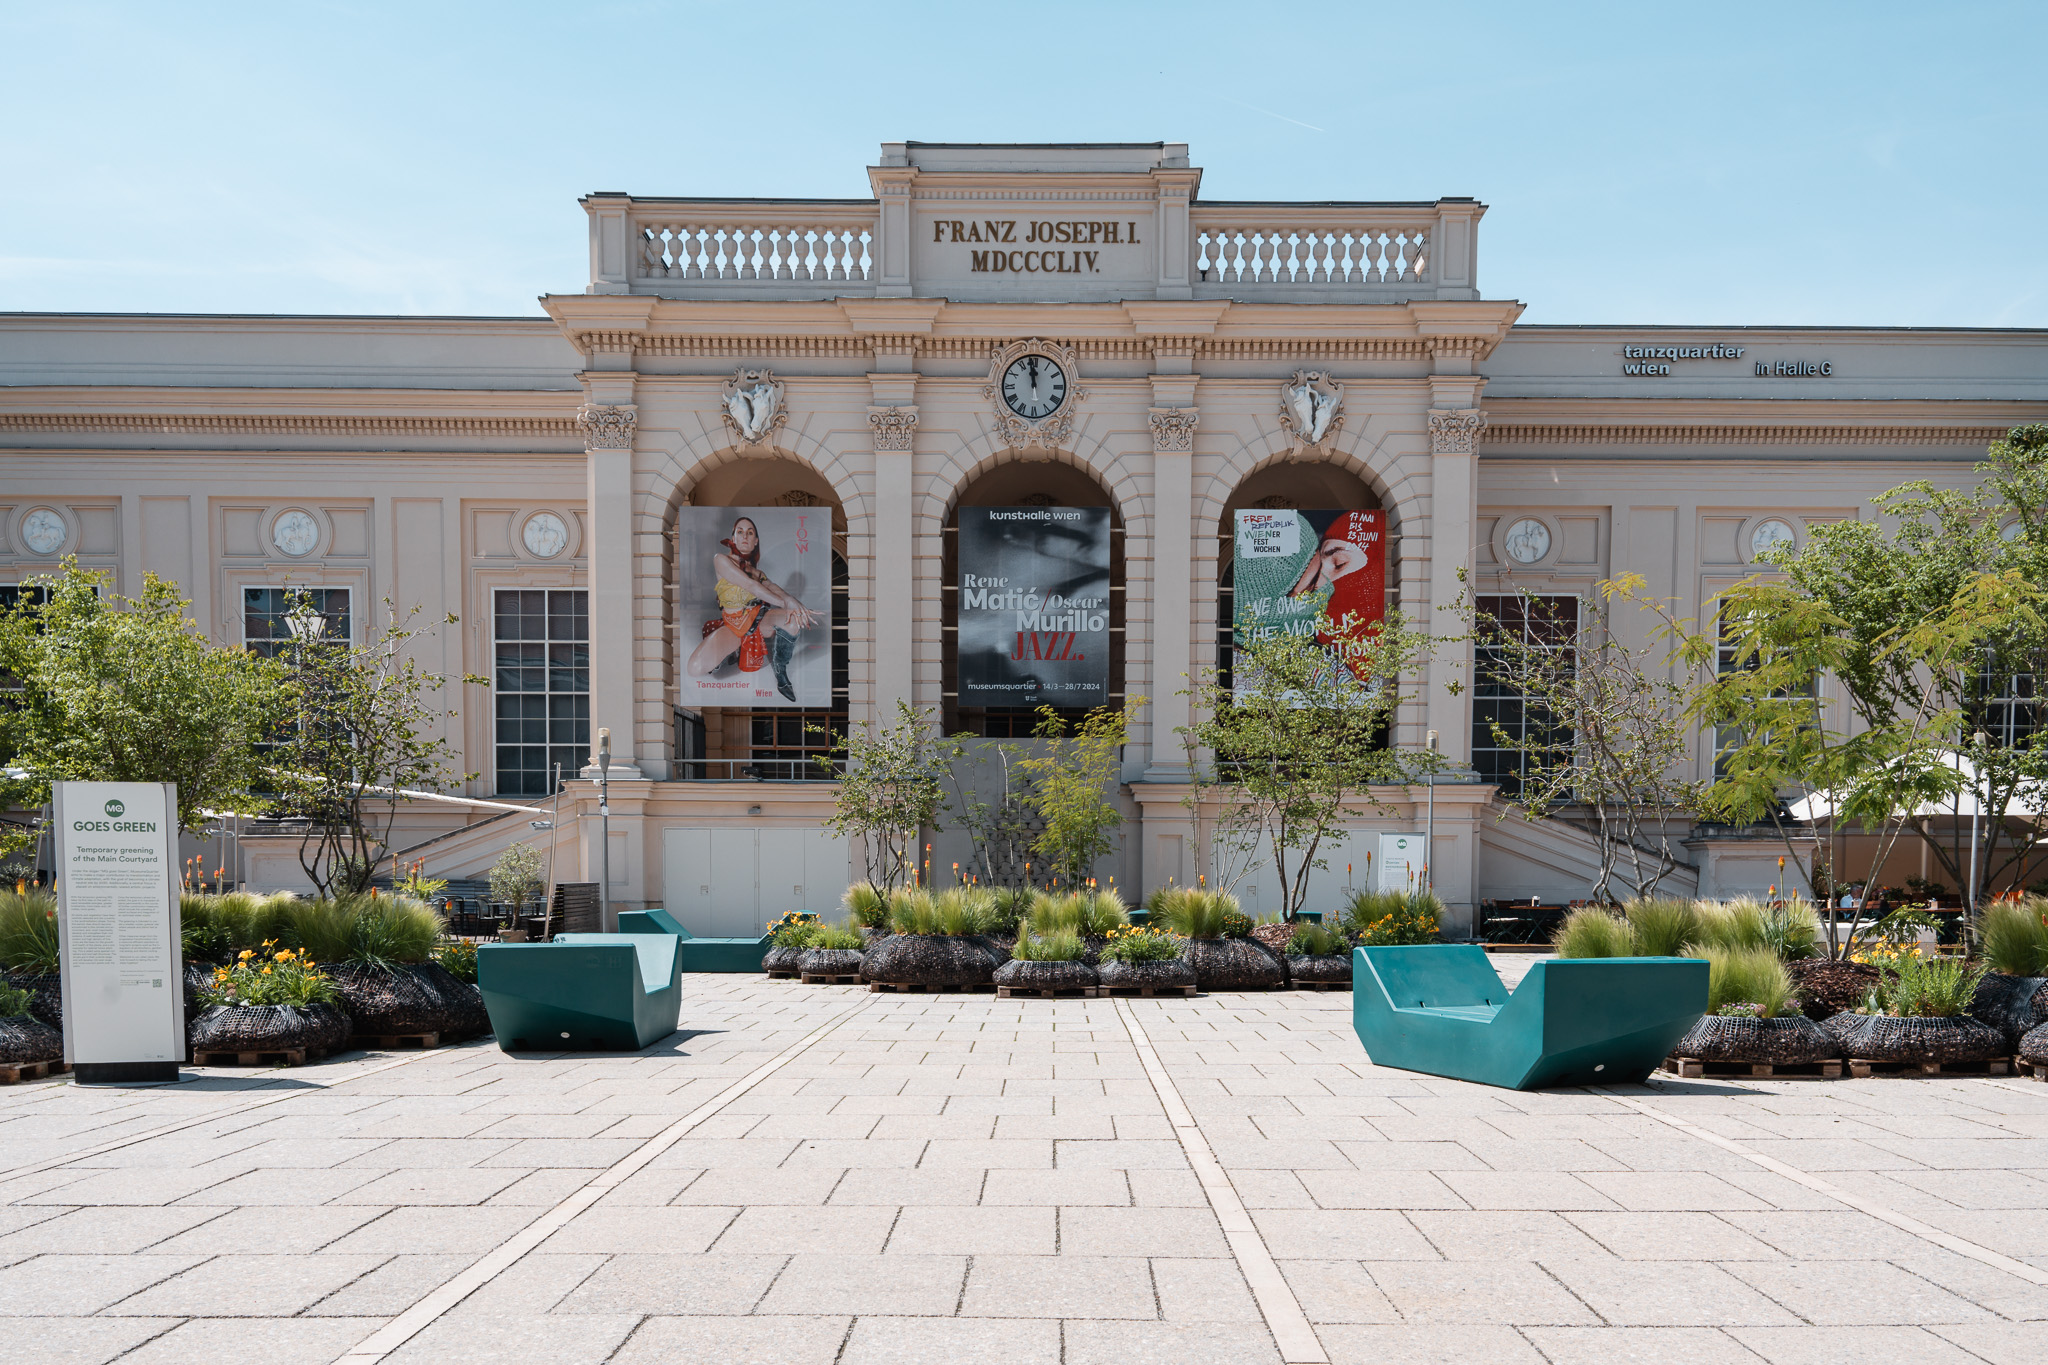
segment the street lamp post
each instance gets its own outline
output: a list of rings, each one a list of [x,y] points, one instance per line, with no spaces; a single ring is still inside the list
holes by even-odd
[[[1969,884],[1965,900],[1965,914],[1970,925],[1974,927],[1977,917],[1979,862],[1979,819],[1985,797],[1982,767],[1982,760],[1988,741],[1988,735],[1981,728],[1972,736],[1978,755],[1972,762],[1972,793],[1973,797]]]
[[[600,880],[601,916],[600,922],[604,932],[615,932],[609,903],[608,769],[611,752],[611,736],[608,728],[599,728],[597,752],[599,807],[601,834]]]
[[[1433,827],[1434,759],[1438,742],[1438,730],[1431,729],[1426,732],[1426,750],[1431,755],[1430,766],[1425,774],[1426,788],[1426,813],[1424,863],[1424,889],[1433,893]]]

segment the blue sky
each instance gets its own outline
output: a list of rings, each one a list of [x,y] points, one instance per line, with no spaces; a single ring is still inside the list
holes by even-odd
[[[2048,4],[1375,4],[1274,5],[725,3],[37,4],[13,2],[0,10],[0,310],[534,314],[538,293],[580,290],[588,266],[579,194],[602,188],[646,194],[861,196],[880,141],[1188,141],[1208,198],[1413,199],[1470,194],[1491,205],[1480,234],[1483,292],[1529,302],[1528,322],[2048,326],[2048,95],[2034,68],[2048,32]]]

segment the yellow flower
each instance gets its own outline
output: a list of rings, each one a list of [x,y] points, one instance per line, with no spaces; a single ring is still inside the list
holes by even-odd
[[[267,975],[272,973],[272,969],[268,966],[264,966],[262,970],[261,974]]]
[[[239,955],[238,961],[247,961],[254,956],[253,950],[243,950]]]

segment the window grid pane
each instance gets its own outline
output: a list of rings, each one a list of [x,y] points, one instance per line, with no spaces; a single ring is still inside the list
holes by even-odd
[[[302,606],[309,607],[321,618],[322,638],[342,642],[353,641],[351,590],[345,587],[286,587],[245,587],[243,611],[244,643],[251,653],[264,657],[277,657],[286,650],[294,638],[289,617]]]
[[[1496,784],[1506,796],[1520,795],[1532,766],[1544,757],[1516,746],[1539,742],[1551,756],[1569,752],[1573,741],[1571,731],[1559,727],[1545,709],[1522,696],[1508,674],[1508,651],[1480,643],[1474,650],[1472,765],[1483,780]],[[1476,601],[1482,641],[1489,630],[1509,641],[1562,654],[1569,662],[1579,623],[1579,600],[1573,596],[1538,597],[1534,611],[1519,595],[1479,596]],[[1496,724],[1509,743],[1494,734]]]
[[[496,790],[499,795],[544,797],[551,794],[555,765],[567,776],[579,772],[588,759],[590,734],[588,607],[586,590],[497,590],[493,604]]]

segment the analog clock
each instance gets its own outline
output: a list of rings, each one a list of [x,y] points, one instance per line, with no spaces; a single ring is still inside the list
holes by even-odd
[[[1059,365],[1045,356],[1028,354],[1015,360],[1004,373],[1001,386],[1003,401],[1010,410],[1028,421],[1037,421],[1056,411],[1065,400],[1068,392],[1067,377]]]

